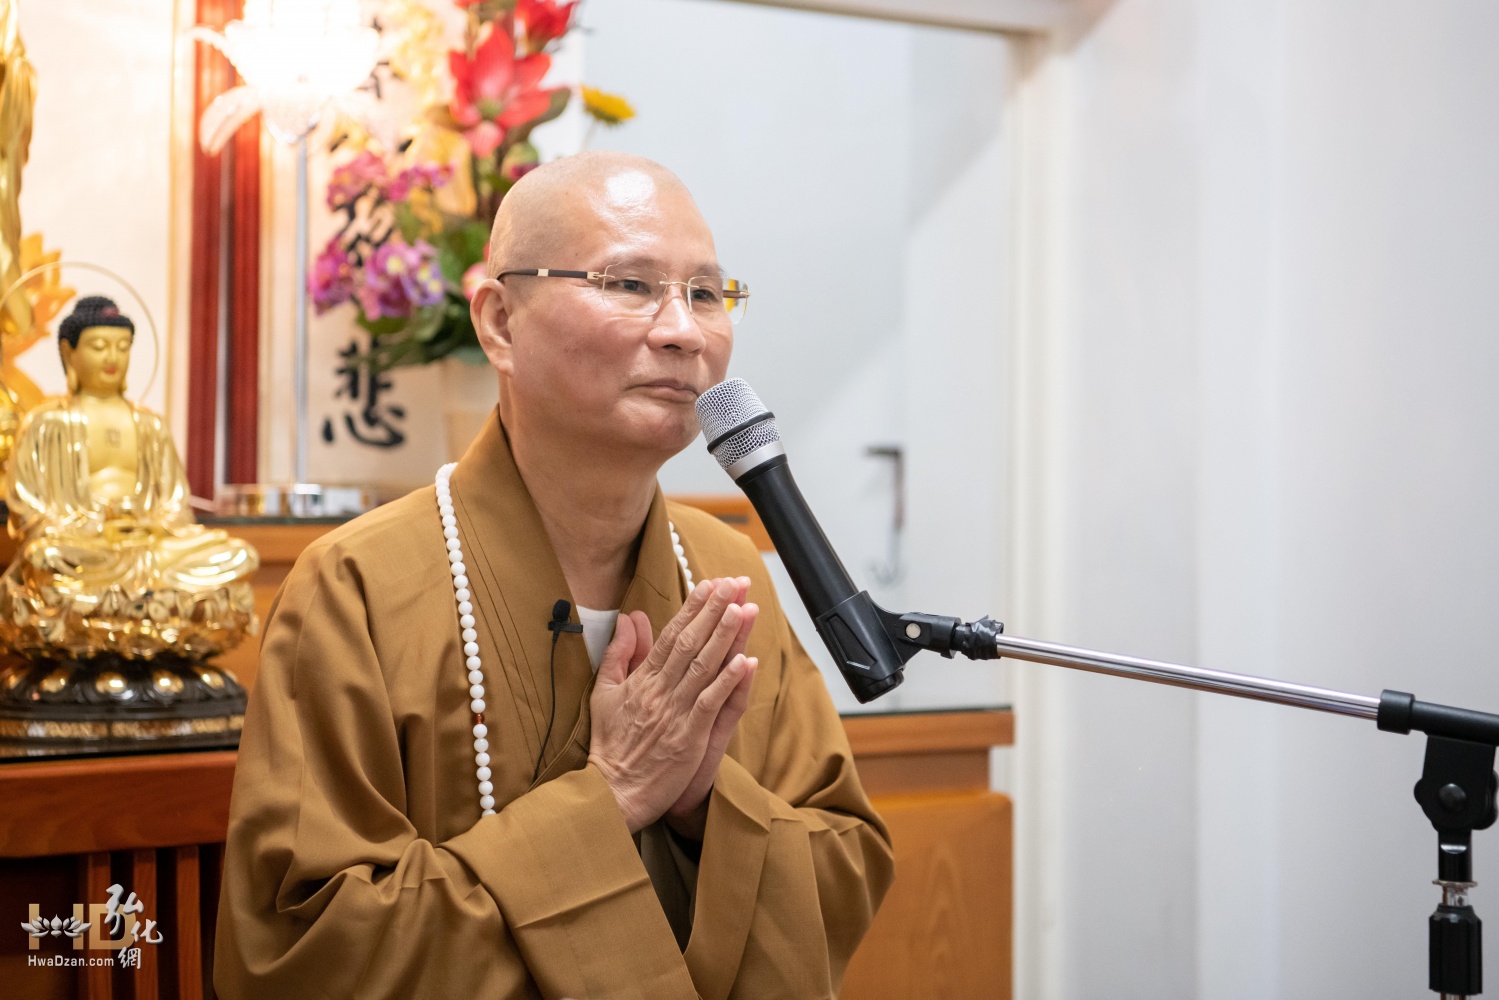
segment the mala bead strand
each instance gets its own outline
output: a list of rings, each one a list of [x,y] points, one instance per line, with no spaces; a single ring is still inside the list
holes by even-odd
[[[491,815],[495,813],[487,727],[484,714],[486,708],[484,680],[477,641],[476,622],[451,493],[450,476],[457,463],[448,463],[438,471],[435,483],[439,512],[449,560],[468,680],[477,784],[482,815]]]
[[[668,519],[668,525],[675,555],[678,561],[683,574],[687,593],[691,593],[696,585],[686,558],[685,552],[674,524]]]
[[[487,816],[496,813],[487,727],[484,713],[486,708],[484,678],[477,640],[476,621],[451,492],[450,477],[457,463],[449,463],[439,468],[435,481],[438,508],[449,561],[469,688],[475,766],[481,814]],[[694,586],[694,580],[675,526],[668,521],[673,548],[689,594]]]

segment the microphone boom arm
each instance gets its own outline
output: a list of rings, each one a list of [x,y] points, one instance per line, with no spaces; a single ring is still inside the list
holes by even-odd
[[[903,653],[927,648],[950,658],[955,651],[973,659],[1011,658],[1354,717],[1375,721],[1380,730],[1404,734],[1415,730],[1431,735],[1499,746],[1499,714],[1418,701],[1408,693],[1386,690],[1378,698],[1285,681],[1184,665],[1003,634],[1004,624],[987,617],[967,623],[952,617],[921,614],[894,615],[881,609],[891,636]]]
[[[1003,634],[1003,624],[987,617],[966,624],[957,618],[916,613],[900,615],[875,607],[903,662],[924,648],[950,658],[959,652],[971,659],[1011,658],[1371,720],[1380,730],[1403,734],[1417,730],[1428,735],[1422,779],[1415,785],[1415,797],[1439,835],[1439,876],[1435,883],[1442,888],[1442,902],[1429,921],[1429,988],[1445,997],[1468,997],[1482,992],[1481,922],[1466,898],[1473,887],[1471,833],[1492,826],[1498,814],[1499,777],[1494,772],[1495,749],[1499,744],[1499,714],[1418,701],[1410,694],[1386,689],[1378,698],[1289,682],[1105,652]]]

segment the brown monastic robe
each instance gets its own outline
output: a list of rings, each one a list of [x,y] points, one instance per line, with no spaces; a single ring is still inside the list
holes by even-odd
[[[862,790],[842,727],[817,669],[792,634],[758,554],[745,537],[702,512],[654,497],[623,609],[645,611],[657,635],[684,603],[685,588],[669,537],[668,518],[676,525],[695,578],[748,575],[761,612],[747,650],[760,661],[750,699],[712,790],[687,947],[678,945],[650,875],[601,774],[587,763],[592,673],[581,634],[564,634],[556,649],[557,717],[539,781],[531,782],[550,708],[548,619],[568,588],[496,416],[465,455],[451,479],[483,659],[496,815],[480,818],[464,657],[434,490],[427,487],[336,529],[304,552],[278,594],[265,635],[235,777],[215,954],[215,986],[223,998],[458,998],[565,997],[587,1000],[831,997],[893,876],[888,834]]]

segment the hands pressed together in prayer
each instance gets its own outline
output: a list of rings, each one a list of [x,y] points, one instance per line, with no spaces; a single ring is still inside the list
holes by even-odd
[[[702,581],[695,587],[682,608],[654,641],[648,616],[639,611],[619,617],[614,637],[603,656],[591,700],[591,742],[589,760],[604,775],[632,834],[664,817],[676,832],[699,841],[703,838],[709,797],[726,747],[748,704],[749,689],[759,661],[743,653],[759,609],[744,601],[751,580],[740,577]]]

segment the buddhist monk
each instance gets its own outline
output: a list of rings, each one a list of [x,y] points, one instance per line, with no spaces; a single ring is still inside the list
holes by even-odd
[[[831,998],[893,875],[888,833],[862,790],[844,733],[821,677],[790,629],[758,553],[745,537],[706,514],[665,500],[655,478],[662,464],[698,436],[694,399],[726,375],[738,285],[720,271],[710,231],[682,182],[656,163],[620,154],[592,153],[561,159],[527,174],[505,198],[494,225],[486,280],[472,301],[472,319],[501,386],[498,410],[460,461],[429,486],[336,529],[305,551],[281,588],[267,626],[236,770],[215,953],[215,986],[223,998],[571,998],[575,1000]]]

